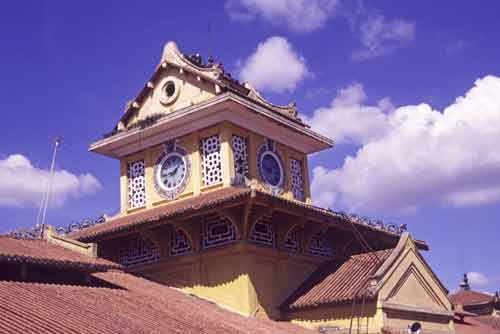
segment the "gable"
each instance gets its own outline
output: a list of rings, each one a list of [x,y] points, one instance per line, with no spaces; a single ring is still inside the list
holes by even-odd
[[[395,285],[386,300],[387,302],[402,305],[408,305],[430,309],[442,309],[446,307],[436,294],[433,288],[425,279],[416,266],[412,264],[401,278]]]
[[[153,81],[148,82],[149,91],[139,108],[134,111],[125,121],[123,125],[126,128],[130,128],[137,124],[138,122],[163,116],[176,110],[183,109],[207,100],[215,96],[216,92],[215,84],[182,69],[168,65],[161,69],[159,75],[156,76]]]
[[[433,310],[438,312],[451,310],[451,304],[447,296],[447,292],[425,261],[419,253],[411,239],[408,239],[405,246],[401,251],[381,280],[379,289],[379,298],[384,304],[391,305],[406,306],[410,308],[430,311]]]

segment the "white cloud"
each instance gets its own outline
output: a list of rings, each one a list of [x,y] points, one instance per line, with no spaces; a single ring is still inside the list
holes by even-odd
[[[365,20],[361,22],[358,28],[360,36],[360,41],[364,48],[353,53],[353,59],[358,60],[365,60],[393,52],[397,49],[407,45],[413,41],[415,37],[415,23],[400,19],[394,19],[390,20],[380,14],[370,14]]]
[[[297,32],[310,32],[323,27],[328,19],[334,14],[338,4],[338,0],[228,0],[225,4],[225,8],[230,18],[236,21],[247,21],[252,20],[258,17],[262,18],[273,24],[286,26],[291,30]]]
[[[312,190],[318,205],[327,206],[342,206],[349,210],[364,210],[399,212],[413,211],[428,203],[439,203],[456,206],[466,206],[500,202],[500,94],[500,77],[488,76],[475,82],[474,87],[441,112],[434,110],[427,104],[401,106],[387,113],[382,106],[367,106],[360,104],[363,98],[359,85],[340,92],[336,99],[346,101],[344,105],[316,111],[311,123],[324,133],[331,128],[334,135],[336,131],[342,140],[346,138],[362,145],[354,156],[347,157],[341,168],[330,170],[320,165],[313,170]],[[362,130],[372,119],[375,129],[366,128],[366,133],[351,124],[358,124]],[[336,124],[342,120],[347,123],[348,130],[338,130],[343,124]],[[355,98],[343,98],[346,94]],[[351,109],[351,117],[345,115]]]
[[[0,206],[23,207],[38,207],[46,187],[50,174],[48,170],[38,168],[33,166],[29,159],[20,154],[9,155],[6,159],[0,161]],[[94,193],[101,189],[101,185],[97,179],[92,175],[87,173],[79,175],[75,175],[65,170],[56,170],[53,177],[51,196],[49,205],[54,206],[61,206],[70,198],[78,198],[83,195]]]
[[[301,117],[316,130],[325,135],[334,139],[336,143],[348,142],[365,143],[381,137],[389,130],[388,118],[387,113],[393,110],[392,104],[388,98],[381,99],[376,106],[366,106],[361,103],[366,100],[366,95],[361,84],[356,83],[344,89],[341,89],[331,103],[330,107],[317,109],[311,118],[304,116]]]
[[[293,91],[299,82],[306,78],[309,74],[305,59],[293,50],[292,46],[285,38],[276,36],[269,38],[262,43],[260,43],[254,53],[249,56],[247,60],[243,63],[240,73],[240,79],[247,81],[252,85],[258,89],[281,93],[287,91]]]
[[[484,286],[488,285],[491,281],[487,276],[479,272],[470,272],[466,274],[470,284],[477,286]]]

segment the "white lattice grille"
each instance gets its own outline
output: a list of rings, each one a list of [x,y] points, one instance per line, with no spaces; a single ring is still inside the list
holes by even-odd
[[[250,238],[253,242],[270,246],[274,246],[274,241],[275,241],[273,228],[272,221],[271,217],[265,216],[255,222]]]
[[[291,158],[290,161],[291,188],[294,198],[298,200],[303,201],[305,197],[304,194],[304,186],[303,173],[302,162],[299,160]]]
[[[331,257],[333,256],[333,252],[326,239],[326,235],[322,232],[320,231],[311,238],[308,249],[308,254],[314,256]]]
[[[243,176],[247,176],[249,171],[248,158],[248,150],[247,139],[241,136],[233,135],[232,140],[232,147],[234,155],[234,165],[235,173]]]
[[[213,136],[202,139],[201,143],[202,147],[202,173],[203,185],[207,186],[215,184],[222,182],[222,166],[220,148],[220,140],[218,135]]]
[[[172,235],[170,245],[170,255],[173,256],[177,256],[192,253],[193,249],[191,242],[187,234],[181,229],[177,229]]]
[[[204,223],[202,241],[203,239],[203,248],[209,248],[222,245],[228,244],[234,242],[236,239],[236,229],[233,223],[228,219],[217,215],[213,215],[206,218]]]
[[[145,165],[144,160],[140,160],[129,163],[127,167],[128,185],[128,207],[133,208],[140,207],[146,205],[145,173]]]
[[[119,249],[119,262],[126,266],[148,263],[156,261],[160,259],[160,252],[158,247],[149,239],[138,236],[128,240],[125,247]]]
[[[293,253],[297,253],[301,250],[300,249],[301,234],[298,227],[294,227],[291,231],[290,230],[286,237],[283,245],[286,250]]]

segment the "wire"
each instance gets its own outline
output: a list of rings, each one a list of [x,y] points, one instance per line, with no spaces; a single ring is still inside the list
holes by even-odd
[[[45,221],[47,209],[49,203],[50,195],[52,187],[52,182],[55,168],[55,164],[57,153],[58,146],[60,145],[61,139],[58,137],[56,137],[54,145],[54,147],[49,176],[46,194],[42,200],[42,211],[40,227],[40,238],[43,238],[45,226]]]
[[[374,256],[377,262],[381,261],[377,255],[358,229],[357,228],[352,220],[348,219],[352,227],[353,232],[363,248],[369,256]],[[364,286],[365,285],[361,285],[354,295],[351,310],[350,319],[349,334],[352,334],[352,327],[356,304],[356,299],[359,293]],[[366,299],[366,294],[363,294],[362,304],[361,309],[361,317],[364,312],[364,306]],[[360,316],[358,316],[357,323],[357,333],[360,334]],[[368,330],[368,324],[367,326],[367,332]]]
[[[357,293],[356,293],[353,298],[353,302],[352,302],[350,318],[349,334],[352,334],[352,329],[354,314],[356,301]]]
[[[377,262],[380,261],[379,257],[375,254],[373,249],[366,240],[361,233],[357,228],[354,223],[351,219],[347,219],[350,223],[354,233],[356,237],[362,246],[365,251],[367,252],[369,256],[374,256]]]

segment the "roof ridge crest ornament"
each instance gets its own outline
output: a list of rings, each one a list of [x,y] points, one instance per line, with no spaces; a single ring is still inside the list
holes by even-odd
[[[201,56],[197,54],[186,57],[180,50],[175,42],[169,41],[164,46],[160,64],[165,63],[169,63],[186,69],[189,71],[196,73],[200,75],[208,76],[212,79],[216,80],[225,73],[224,72],[222,65],[214,62],[210,65],[206,65],[206,66],[201,63]]]
[[[263,104],[269,108],[279,112],[287,114],[288,116],[297,117],[298,113],[296,103],[292,102],[286,105],[280,105],[274,104],[265,99],[249,82],[245,82],[243,86],[249,90],[248,97],[258,101]]]

